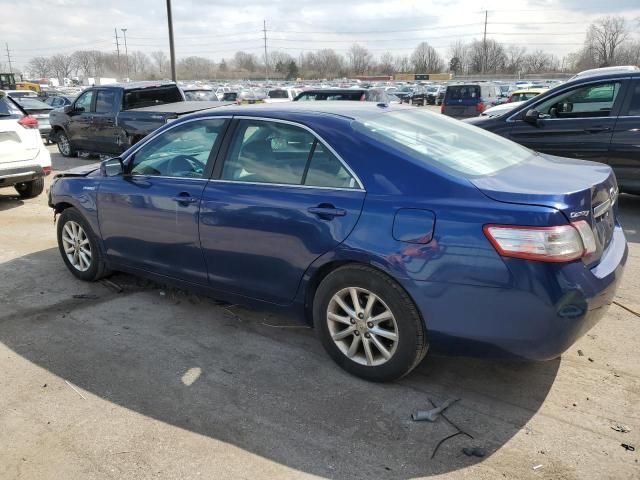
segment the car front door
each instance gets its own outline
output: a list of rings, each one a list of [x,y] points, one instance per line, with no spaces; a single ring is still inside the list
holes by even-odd
[[[314,260],[339,244],[348,236],[359,218],[365,194],[361,184],[347,166],[329,147],[306,128],[286,122],[262,119],[241,119],[237,121],[223,162],[217,162],[213,177],[204,190],[200,215],[200,238],[209,273],[210,284],[216,289],[277,304],[287,304],[292,301],[305,271]]]
[[[622,98],[624,82],[620,80],[594,81],[567,89],[529,106],[526,110],[537,110],[541,116],[537,123],[528,123],[524,118],[526,113],[524,110],[510,120],[513,124],[508,134],[511,139],[534,150],[559,156],[607,162],[609,148]]]
[[[609,164],[614,170],[619,185],[622,190],[640,194],[640,79],[636,78],[630,82],[626,98],[614,130],[609,152]]]
[[[80,95],[72,105],[72,109],[68,114],[67,134],[69,139],[75,148],[82,149],[90,149],[89,141],[93,115],[92,111],[92,107],[94,96],[94,90],[88,90]]]
[[[123,150],[117,143],[118,130],[115,124],[117,105],[120,99],[119,92],[113,89],[98,89],[96,92],[96,98],[91,132],[92,142],[94,146],[92,150],[108,154],[117,154]]]
[[[98,214],[100,230],[107,257],[114,263],[137,268],[153,273],[201,284],[207,284],[207,271],[203,259],[198,233],[199,208],[203,190],[209,176],[213,160],[226,127],[228,119],[218,118],[201,118],[176,125],[160,133],[144,144],[126,159],[124,175],[103,178],[98,191]]]

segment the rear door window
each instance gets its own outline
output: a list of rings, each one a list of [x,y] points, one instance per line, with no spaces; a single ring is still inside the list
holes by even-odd
[[[632,87],[630,102],[624,115],[629,116],[640,116],[640,81],[636,81],[634,87]]]

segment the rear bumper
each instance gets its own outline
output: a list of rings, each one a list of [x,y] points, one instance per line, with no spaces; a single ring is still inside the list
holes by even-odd
[[[51,171],[47,172],[39,165],[32,165],[18,168],[6,169],[0,170],[0,187],[12,186],[16,184],[31,181],[49,174]]]
[[[514,259],[504,259],[514,278],[514,288],[497,288],[452,284],[441,285],[428,282],[415,282],[408,288],[422,312],[433,349],[445,353],[478,356],[506,356],[534,360],[547,360],[558,357],[602,318],[613,299],[627,260],[628,249],[622,228],[616,226],[612,240],[597,267],[589,268],[579,261],[563,264],[551,264]]]

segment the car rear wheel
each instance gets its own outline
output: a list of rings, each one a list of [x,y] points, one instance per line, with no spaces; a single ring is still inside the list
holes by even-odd
[[[109,273],[107,269],[95,235],[88,223],[80,213],[74,208],[68,208],[63,211],[58,221],[57,228],[57,235],[59,250],[66,266],[76,277],[86,281],[95,281],[105,276]]]
[[[424,358],[428,347],[425,329],[417,309],[405,291],[394,281],[383,273],[364,265],[348,265],[337,269],[323,280],[316,291],[313,307],[315,327],[324,347],[332,358],[346,371],[370,381],[391,381],[406,375]]]
[[[36,197],[42,193],[44,189],[44,178],[40,177],[35,179],[31,181],[19,183],[15,185],[15,188],[20,197],[25,199],[32,198]]]
[[[64,131],[59,131],[56,136],[56,141],[59,151],[63,156],[68,157],[76,157],[77,152],[71,143],[67,135]]]

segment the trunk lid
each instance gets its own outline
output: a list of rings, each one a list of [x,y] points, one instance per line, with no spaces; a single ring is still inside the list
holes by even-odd
[[[615,211],[614,207],[617,203],[618,188],[614,173],[609,166],[598,163],[539,154],[529,160],[487,176],[471,179],[472,183],[488,197],[501,202],[545,206],[558,209],[563,212],[568,221],[586,220],[590,225],[596,240],[597,252],[584,260],[588,264],[596,262],[610,243],[615,225]]]

